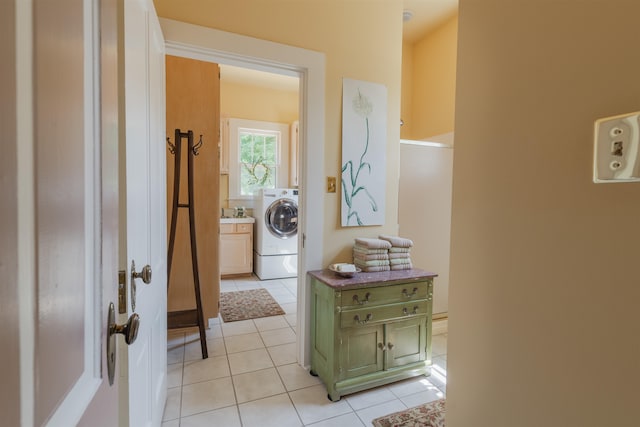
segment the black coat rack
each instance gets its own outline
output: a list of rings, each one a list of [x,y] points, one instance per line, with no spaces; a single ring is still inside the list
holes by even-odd
[[[167,325],[168,329],[174,329],[198,326],[203,360],[208,358],[208,354],[202,305],[198,269],[194,204],[193,172],[194,156],[197,156],[202,145],[202,134],[198,143],[194,145],[193,140],[193,132],[190,130],[184,134],[180,129],[175,129],[175,145],[167,138],[170,152],[174,155],[175,164],[174,171],[174,184],[171,223],[168,247],[167,270],[168,277],[167,292],[170,286],[172,262],[175,241],[178,212],[180,208],[186,208],[188,212],[190,235],[191,257],[196,305],[195,309],[168,312]],[[187,138],[187,155],[188,194],[187,203],[180,203],[180,175],[182,144],[182,138]]]

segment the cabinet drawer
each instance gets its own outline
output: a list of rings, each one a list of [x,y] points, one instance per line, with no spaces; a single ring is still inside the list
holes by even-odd
[[[221,223],[220,226],[220,233],[223,234],[230,234],[235,232],[235,225],[237,224],[229,223]]]
[[[389,303],[411,301],[425,299],[429,297],[429,282],[417,282],[395,285],[366,288],[348,290],[342,292],[341,301],[342,308],[351,307],[360,307],[370,305],[375,305]]]
[[[340,315],[340,327],[345,328],[363,326],[375,323],[404,318],[409,318],[415,316],[426,316],[428,313],[428,300],[417,300],[411,302],[369,307],[343,311]]]
[[[236,225],[236,232],[241,233],[247,233],[252,231],[253,229],[253,224],[247,223],[239,223],[237,224]]]

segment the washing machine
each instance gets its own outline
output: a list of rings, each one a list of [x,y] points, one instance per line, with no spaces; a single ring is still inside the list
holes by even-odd
[[[298,247],[298,189],[276,188],[278,189],[263,189],[260,193],[254,209],[254,215],[256,219],[254,237],[254,272],[262,280],[293,277],[297,277]]]

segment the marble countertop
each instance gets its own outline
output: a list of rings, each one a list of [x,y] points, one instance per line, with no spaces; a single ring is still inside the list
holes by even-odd
[[[220,219],[220,223],[224,224],[225,223],[253,223],[255,222],[255,218],[251,217],[223,217],[221,218]]]
[[[332,288],[340,290],[346,289],[361,288],[369,286],[373,283],[377,285],[384,284],[392,284],[398,282],[402,282],[421,281],[430,278],[437,277],[438,274],[415,268],[408,270],[389,271],[383,272],[360,272],[355,274],[354,277],[348,278],[342,277],[328,269],[309,271],[308,274],[313,277]]]

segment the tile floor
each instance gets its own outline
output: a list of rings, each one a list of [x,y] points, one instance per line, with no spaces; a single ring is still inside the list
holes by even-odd
[[[310,426],[318,427],[369,426],[374,418],[444,397],[446,384],[446,334],[433,336],[432,349],[433,368],[431,376],[414,378],[343,397],[338,403],[329,401],[323,384],[296,363],[295,353],[296,303],[296,279],[286,279],[259,281],[255,277],[235,280],[222,280],[220,292],[265,287],[286,311],[285,315],[229,323],[225,323],[220,319],[212,319],[207,334],[209,358],[202,361],[197,329],[186,331],[168,331],[168,394],[162,427],[184,427],[213,426],[230,427],[275,426],[279,427]]]

